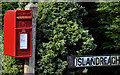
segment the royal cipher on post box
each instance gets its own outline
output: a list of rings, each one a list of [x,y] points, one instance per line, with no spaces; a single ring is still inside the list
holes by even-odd
[[[4,54],[7,55],[17,57],[28,57],[32,56],[32,10],[9,10],[5,13],[4,20]]]

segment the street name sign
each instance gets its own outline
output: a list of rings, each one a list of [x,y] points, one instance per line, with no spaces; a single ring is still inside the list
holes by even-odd
[[[67,58],[68,64],[68,68],[72,68],[81,67],[87,67],[100,66],[113,66],[120,65],[120,55],[112,55],[108,56],[68,56]]]

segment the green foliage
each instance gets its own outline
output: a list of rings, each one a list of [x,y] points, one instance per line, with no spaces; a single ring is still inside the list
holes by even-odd
[[[14,9],[18,8],[18,3],[16,2],[2,2],[2,24],[3,26],[4,19],[4,15],[7,10],[16,10]]]
[[[104,19],[111,16],[115,16],[115,15],[117,16],[118,14],[109,11],[108,13],[108,10],[114,11],[115,9],[113,8],[118,8],[115,10],[120,10],[119,9],[120,6],[118,6],[119,4],[116,2],[117,3],[113,2],[109,2],[93,3],[95,2],[89,3],[89,2],[87,3],[83,3],[83,5],[86,9],[88,11],[88,15],[84,17],[83,21],[83,25],[89,28],[90,31],[89,32],[91,33],[95,40],[95,41],[93,42],[97,44],[97,48],[93,51],[90,52],[91,55],[103,55],[118,54],[120,53],[119,49],[116,46],[115,48],[116,44],[114,41],[115,40],[111,38],[108,36],[112,36],[111,34],[107,34],[104,32],[109,32],[114,33],[112,32],[117,32],[117,30],[115,31],[114,29],[109,31],[107,28],[107,25],[109,28],[111,24],[109,22],[108,24],[106,23],[104,22],[106,21],[108,22],[108,20],[106,20],[105,19],[103,24],[102,19]],[[100,74],[98,75],[107,74],[111,74],[115,75],[120,74],[120,67],[118,66],[113,66],[109,67],[95,67],[87,68],[88,70],[87,75],[95,75]],[[110,22],[112,23],[113,20],[114,22],[114,17],[113,19],[112,17]],[[112,5],[112,6],[109,5],[113,4]],[[117,37],[116,41],[118,39]],[[97,8],[97,12],[96,10]],[[118,12],[120,11],[116,11]],[[109,8],[111,9],[108,9]],[[119,36],[119,33],[118,34]]]
[[[118,50],[120,49],[120,33],[119,35],[120,31],[120,14],[119,16],[120,10],[120,3],[118,2],[100,2],[99,4],[98,2],[98,6],[97,11],[101,12],[100,13],[100,18],[99,22],[101,25],[100,27],[99,25],[99,30],[104,31],[104,35],[109,39],[112,41],[110,42],[104,42],[104,46],[105,44],[104,48],[107,49],[115,48],[113,49]]]
[[[72,2],[65,3],[57,2],[58,3],[50,2],[45,2],[43,3],[38,3],[38,17],[37,34],[37,55],[37,69],[38,73],[43,74],[61,74],[65,71],[67,71],[67,56],[72,55],[81,55],[91,51],[95,49],[96,47],[97,46],[93,43],[93,39],[94,40],[92,36],[88,34],[88,30],[85,30],[82,25],[82,17],[87,14],[87,13],[84,7],[83,7],[79,4]],[[76,71],[72,72],[64,72],[66,73],[76,73],[74,72]]]
[[[9,10],[16,10],[14,9],[18,8],[18,3],[16,2],[2,2],[2,12],[4,15],[6,11]]]
[[[26,5],[29,3],[27,2],[19,2],[18,5],[19,7],[15,10],[24,10]]]
[[[22,68],[22,65],[16,65],[16,61],[14,57],[5,55],[2,55],[2,72],[3,74],[7,73],[12,74],[10,73],[17,74],[23,72],[20,68]]]
[[[16,60],[15,57],[9,56],[3,54],[3,51],[0,53],[1,56],[2,54],[1,59],[2,59],[1,64],[2,68],[1,73],[4,74],[15,74],[22,73],[23,72],[21,68],[24,66],[16,64]],[[0,45],[2,47],[2,51],[3,49],[3,44]]]

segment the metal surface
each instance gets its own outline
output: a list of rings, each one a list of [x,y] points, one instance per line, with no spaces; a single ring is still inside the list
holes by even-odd
[[[32,56],[32,10],[9,10],[5,13],[4,20],[4,54],[16,57],[28,57]],[[20,49],[20,34],[22,33],[26,33],[27,35],[27,47],[28,45],[27,49]]]
[[[75,68],[74,62],[75,56],[68,56],[67,59],[68,64],[68,68]]]

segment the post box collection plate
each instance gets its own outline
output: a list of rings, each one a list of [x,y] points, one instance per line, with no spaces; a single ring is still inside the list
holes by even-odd
[[[20,49],[27,49],[27,33],[21,33],[20,36]]]

